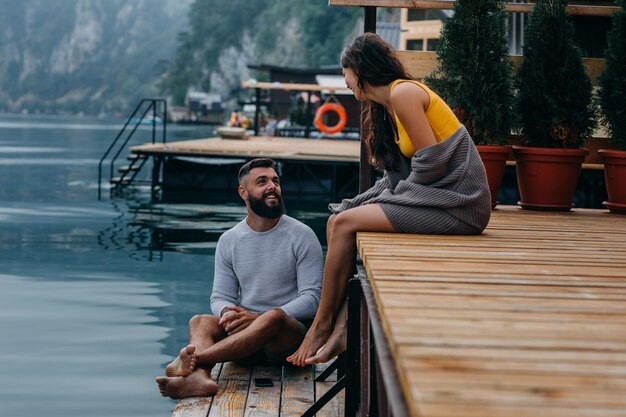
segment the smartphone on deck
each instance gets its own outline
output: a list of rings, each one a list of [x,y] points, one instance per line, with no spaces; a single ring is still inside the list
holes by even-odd
[[[273,387],[273,383],[271,379],[269,378],[254,378],[254,383],[255,387]]]

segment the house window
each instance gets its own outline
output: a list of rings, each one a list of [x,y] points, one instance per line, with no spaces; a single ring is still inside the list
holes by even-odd
[[[409,9],[407,15],[407,21],[414,21],[435,20],[442,20],[440,11],[425,9]]]
[[[439,39],[434,39],[434,38],[432,39],[427,39],[427,51],[436,51],[439,41]]]
[[[424,43],[422,39],[415,39],[413,40],[407,40],[406,47],[407,50],[412,50],[423,51],[423,43]]]
[[[408,12],[407,20],[410,21],[419,21],[426,20],[427,10],[421,9],[409,9]]]

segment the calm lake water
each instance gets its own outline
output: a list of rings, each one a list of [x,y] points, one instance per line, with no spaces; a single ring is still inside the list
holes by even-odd
[[[0,364],[0,416],[129,417],[170,415],[175,403],[159,396],[154,379],[187,339],[187,322],[193,314],[209,311],[215,244],[220,234],[246,216],[242,203],[188,204],[151,204],[147,192],[139,192],[126,199],[97,199],[97,163],[122,124],[121,120],[0,115]],[[322,239],[327,214],[326,201],[298,202],[285,197],[289,214],[309,224]],[[169,125],[168,140],[207,137],[211,132],[209,127],[183,127]],[[141,132],[148,142],[148,130]]]

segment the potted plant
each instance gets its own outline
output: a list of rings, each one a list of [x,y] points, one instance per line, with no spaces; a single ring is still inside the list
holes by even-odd
[[[497,205],[496,198],[506,165],[507,158],[510,154],[510,147],[504,146],[510,137],[512,118],[512,92],[511,65],[508,49],[506,18],[503,1],[499,0],[457,0],[454,5],[454,14],[445,24],[441,32],[440,41],[437,51],[438,65],[434,72],[425,81],[444,98],[467,129],[477,146],[487,172],[493,207]]]
[[[621,10],[612,15],[612,27],[608,34],[608,45],[605,54],[605,69],[599,80],[599,93],[600,101],[603,112],[603,120],[606,124],[610,135],[610,145],[619,149],[600,149],[599,153],[604,163],[605,179],[609,201],[602,203],[607,206],[612,213],[626,214],[626,9],[626,2],[622,0],[617,0]]]
[[[591,134],[595,126],[595,113],[591,98],[592,85],[583,65],[580,50],[574,43],[574,28],[565,11],[567,0],[538,0],[533,9],[525,35],[525,43],[523,49],[523,60],[517,76],[518,106],[521,126],[524,137],[523,147],[514,146],[517,176],[522,207],[528,209],[568,211],[571,207],[582,163],[588,151],[580,148],[585,138]]]

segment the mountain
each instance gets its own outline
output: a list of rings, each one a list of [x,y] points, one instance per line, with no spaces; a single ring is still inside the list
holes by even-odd
[[[189,28],[181,34],[178,52],[171,62],[160,86],[162,91],[172,95],[174,104],[181,104],[188,87],[217,93],[226,98],[233,96],[243,80],[251,77],[247,64],[268,64],[293,67],[318,67],[324,65],[337,65],[341,51],[347,40],[354,31],[362,11],[353,7],[328,7],[328,0],[195,0],[191,6]]]
[[[78,112],[93,113],[126,111],[141,98],[158,94],[155,86],[166,67],[166,63],[175,53],[178,44],[177,35],[188,26],[190,0],[0,0],[0,111],[7,111]]]
[[[141,98],[166,95],[173,98],[174,104],[180,104],[189,88],[217,93],[226,98],[232,98],[242,81],[251,77],[248,64],[269,64],[296,67],[316,67],[322,65],[337,64],[342,47],[355,29],[357,20],[362,13],[359,8],[343,7],[329,7],[326,0],[0,0],[0,112],[82,112],[90,114],[128,112]]]

